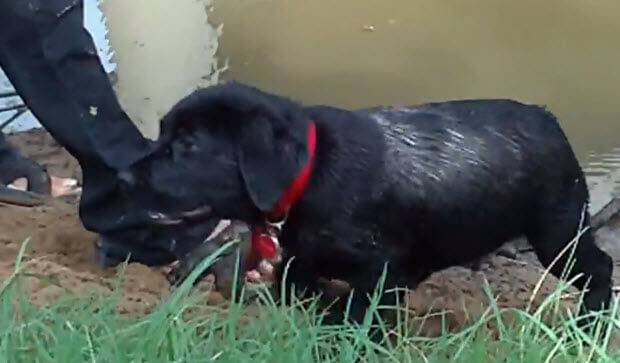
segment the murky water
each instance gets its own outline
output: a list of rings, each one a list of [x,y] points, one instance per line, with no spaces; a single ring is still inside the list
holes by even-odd
[[[220,58],[229,57],[231,68],[223,77],[233,78],[310,103],[326,103],[350,108],[393,103],[416,103],[458,98],[503,97],[547,105],[559,118],[587,172],[595,210],[620,190],[620,110],[617,106],[620,90],[620,2],[613,0],[584,1],[580,0],[449,0],[213,0],[214,12],[209,10],[209,0],[105,0],[103,4],[110,30],[110,42],[114,50],[119,82],[116,88],[123,105],[145,133],[153,138],[157,133],[157,118],[175,101],[194,87],[205,83],[205,75],[213,71],[213,55],[216,49]],[[222,37],[217,41],[215,26],[221,23],[225,25]]]
[[[327,103],[345,107],[360,107],[378,104],[421,102],[455,98],[506,97],[546,105],[558,116],[580,159],[589,164],[587,171],[592,187],[594,208],[608,200],[612,192],[618,193],[620,188],[620,110],[617,105],[620,95],[620,3],[616,0],[599,0],[592,2],[580,0],[470,0],[466,1],[406,0],[215,0],[213,22],[225,24],[219,54],[230,58],[231,70],[223,77],[237,79],[308,102]]]
[[[310,103],[325,103],[351,108],[394,103],[416,103],[458,98],[507,97],[548,106],[559,118],[585,168],[591,188],[593,209],[597,209],[613,195],[620,195],[620,111],[616,104],[620,94],[620,2],[613,0],[584,1],[580,0],[472,0],[466,1],[404,0],[104,0],[102,9],[106,15],[118,78],[115,88],[124,108],[147,136],[157,137],[159,118],[173,103],[196,87],[215,83],[218,78],[216,53],[229,58],[231,67],[224,78],[233,78]],[[218,40],[216,24],[225,23],[224,35]],[[4,112],[0,120],[11,115]]]

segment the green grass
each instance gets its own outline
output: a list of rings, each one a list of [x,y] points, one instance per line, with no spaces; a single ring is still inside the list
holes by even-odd
[[[181,287],[146,316],[120,316],[115,309],[115,296],[86,295],[82,296],[68,296],[44,308],[34,306],[21,294],[20,277],[24,272],[21,263],[23,248],[13,275],[0,284],[0,362],[306,362],[605,362],[620,362],[620,349],[612,347],[618,328],[618,299],[609,313],[600,314],[600,320],[613,321],[594,341],[576,327],[576,317],[557,311],[559,298],[565,291],[565,283],[536,310],[526,311],[500,308],[489,297],[489,307],[477,320],[461,331],[454,333],[446,332],[438,337],[421,337],[406,329],[408,316],[395,309],[398,322],[391,341],[380,345],[371,341],[367,334],[369,326],[328,326],[319,324],[321,317],[317,310],[297,301],[294,307],[278,306],[267,290],[259,290],[256,317],[248,318],[241,303],[224,307],[202,306],[196,296],[189,293],[191,284],[198,274],[214,261],[215,256],[208,257]],[[542,321],[545,314],[553,316],[553,324],[548,325]],[[375,295],[372,311],[379,309]],[[494,331],[487,325],[495,325]]]

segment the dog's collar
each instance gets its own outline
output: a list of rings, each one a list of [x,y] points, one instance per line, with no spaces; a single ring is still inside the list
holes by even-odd
[[[246,271],[250,269],[255,268],[262,259],[272,259],[277,256],[279,247],[278,237],[279,237],[282,227],[286,221],[289,211],[301,196],[307,185],[314,160],[316,145],[316,127],[314,122],[310,121],[306,134],[308,153],[308,159],[302,168],[282,194],[271,210],[264,212],[264,222],[253,227],[251,237],[251,245],[246,260]]]

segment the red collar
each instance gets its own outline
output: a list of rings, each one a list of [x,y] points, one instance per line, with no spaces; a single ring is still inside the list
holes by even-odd
[[[251,244],[248,255],[246,257],[245,270],[247,271],[257,267],[262,259],[269,259],[277,257],[279,245],[277,240],[282,226],[286,220],[289,211],[302,195],[308,182],[314,159],[316,144],[316,127],[314,122],[310,121],[307,131],[308,160],[302,168],[282,194],[271,210],[264,212],[264,223],[257,225],[252,229]]]

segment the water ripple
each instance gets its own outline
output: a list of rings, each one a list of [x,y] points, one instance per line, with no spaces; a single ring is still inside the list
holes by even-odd
[[[601,153],[590,152],[584,166],[584,170],[590,191],[591,199],[591,205],[592,213],[595,213],[613,197],[620,197],[620,147],[613,147],[610,151]]]

